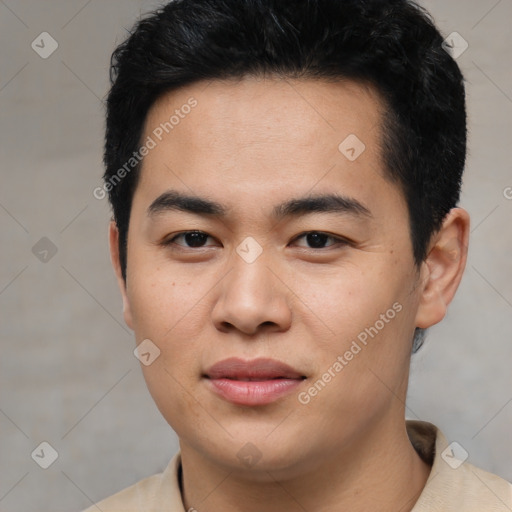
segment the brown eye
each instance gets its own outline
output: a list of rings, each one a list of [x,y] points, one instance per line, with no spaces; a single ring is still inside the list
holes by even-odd
[[[182,246],[189,248],[193,248],[204,247],[208,238],[212,238],[208,234],[198,231],[187,231],[179,234],[173,237],[173,238],[166,242],[166,245],[174,244]],[[183,240],[184,243],[177,242],[177,240]]]
[[[308,245],[306,247],[313,249],[321,249],[335,245],[343,244],[342,245],[349,243],[344,240],[340,238],[333,236],[323,232],[317,231],[311,231],[298,236],[296,240],[304,239]],[[330,241],[332,242],[326,246],[326,245]]]

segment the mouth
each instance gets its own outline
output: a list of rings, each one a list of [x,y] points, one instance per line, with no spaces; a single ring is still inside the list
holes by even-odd
[[[233,380],[245,382],[258,382],[272,380],[286,379],[288,377],[276,377],[263,376],[259,377],[223,377],[230,380]],[[301,377],[304,378],[306,377]]]
[[[222,398],[234,404],[251,406],[268,404],[289,393],[300,385],[307,378],[303,374],[285,363],[275,360],[262,358],[248,361],[236,358],[230,358],[215,364],[202,375],[210,390]]]

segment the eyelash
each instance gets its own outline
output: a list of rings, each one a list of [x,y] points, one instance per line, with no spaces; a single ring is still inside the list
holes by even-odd
[[[303,249],[307,249],[315,251],[325,251],[325,250],[333,247],[351,245],[349,240],[329,234],[325,232],[312,230],[302,233],[294,238],[293,241],[295,241],[305,237],[310,234],[316,234],[325,235],[327,238],[335,241],[335,243],[329,246],[320,248],[308,247],[302,247]],[[193,230],[191,231],[186,231],[179,233],[171,238],[163,241],[162,245],[166,247],[175,245],[186,250],[201,249],[208,247],[209,246],[202,246],[197,248],[181,245],[176,243],[175,240],[188,234],[195,233],[205,235],[213,239],[213,237],[202,231]]]

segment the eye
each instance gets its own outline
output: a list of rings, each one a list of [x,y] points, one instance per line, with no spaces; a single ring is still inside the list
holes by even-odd
[[[324,249],[338,245],[339,246],[348,245],[350,242],[342,238],[318,231],[310,231],[297,236],[293,241],[305,240],[306,245],[296,244],[301,247],[312,249]],[[163,245],[168,246],[175,245],[186,248],[200,248],[213,246],[214,244],[206,245],[209,238],[213,240],[213,237],[204,232],[198,231],[186,231],[176,235],[171,238],[164,241]]]
[[[187,248],[198,248],[205,247],[205,244],[208,238],[213,238],[206,233],[199,231],[187,231],[178,234],[168,240],[164,241],[164,245],[168,246],[173,244]],[[178,240],[184,241],[184,243],[179,243]]]
[[[333,236],[323,232],[317,231],[309,231],[311,232],[304,233],[295,238],[295,241],[302,239],[305,239],[306,243],[310,245],[310,247],[305,247],[312,249],[322,249],[326,247],[326,243],[329,241],[334,242],[327,246],[327,248],[336,245],[347,245],[350,243],[348,241],[338,237]],[[300,245],[298,246],[304,247],[306,246]]]

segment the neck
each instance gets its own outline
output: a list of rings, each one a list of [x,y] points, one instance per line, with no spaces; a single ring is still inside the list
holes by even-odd
[[[381,426],[360,436],[345,449],[327,454],[319,454],[315,462],[309,461],[307,470],[294,471],[291,467],[282,472],[258,471],[256,466],[250,471],[240,472],[239,468],[220,466],[185,443],[180,442],[183,473],[182,496],[186,510],[217,512],[272,512],[313,510],[319,512],[338,510],[365,511],[378,508],[382,512],[410,512],[424,487],[431,468],[421,459],[412,446],[402,419],[402,428],[386,428]]]

